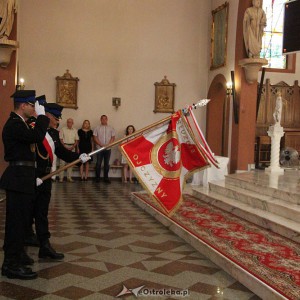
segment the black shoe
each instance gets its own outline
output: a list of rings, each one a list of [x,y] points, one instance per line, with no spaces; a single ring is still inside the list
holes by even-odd
[[[57,253],[51,246],[49,242],[44,244],[40,247],[39,254],[38,253],[39,258],[44,258],[42,259],[49,258],[55,260],[60,260],[64,259],[64,254],[62,253]]]
[[[20,259],[20,263],[23,265],[32,265],[34,264],[34,260],[29,256],[28,255],[24,250],[21,254]]]
[[[36,272],[33,272],[31,268],[25,267],[21,265],[17,266],[9,266],[11,265],[5,266],[3,264],[2,269],[1,273],[3,277],[4,276],[5,276],[10,279],[14,279],[29,280],[36,279],[38,275],[37,274]]]
[[[104,178],[104,182],[108,184],[110,184],[111,183],[110,179],[106,178]]]
[[[1,273],[3,276],[7,276],[5,275],[8,269],[9,269],[9,267],[10,263],[11,265],[10,260],[6,259],[4,259],[4,261],[2,265]],[[24,266],[23,265],[24,270],[30,272],[32,271],[31,268]],[[17,264],[12,264],[15,265]]]
[[[25,246],[29,246],[38,247],[40,246],[40,244],[38,240],[36,235],[34,234],[31,236],[26,238],[24,244]]]
[[[101,182],[100,181],[100,178],[96,178],[95,181],[97,183]]]

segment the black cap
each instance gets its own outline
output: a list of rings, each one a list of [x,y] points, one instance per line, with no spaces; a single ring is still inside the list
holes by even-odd
[[[63,107],[61,105],[54,103],[45,103],[45,112],[47,112],[51,114],[55,117],[57,118],[61,118]]]
[[[11,94],[11,98],[13,98],[15,102],[24,103],[29,103],[27,102],[34,103],[35,103],[35,97],[36,93],[35,90],[17,90],[12,96]]]
[[[41,96],[36,97],[36,99],[39,103],[39,104],[44,106],[47,102],[46,100],[46,96],[45,95],[41,95]]]

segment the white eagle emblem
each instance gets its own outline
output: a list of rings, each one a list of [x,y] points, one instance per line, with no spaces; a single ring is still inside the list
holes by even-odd
[[[167,146],[166,145],[165,153],[163,156],[165,164],[170,165],[172,168],[173,166],[173,165],[178,163],[180,160],[180,152],[179,147],[177,144],[176,146],[172,143],[174,142],[169,142]]]

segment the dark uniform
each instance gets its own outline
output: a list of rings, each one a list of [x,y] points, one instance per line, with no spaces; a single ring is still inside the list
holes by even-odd
[[[39,258],[50,258],[59,260],[64,258],[63,253],[57,253],[51,246],[49,242],[50,235],[48,223],[48,212],[51,195],[52,182],[51,177],[43,182],[44,183],[37,187],[36,197],[34,203],[33,215],[35,220],[35,224],[37,237],[40,243]],[[41,178],[51,172],[53,157],[53,153],[59,158],[67,162],[71,162],[79,158],[79,154],[76,153],[69,150],[64,147],[60,140],[58,130],[49,127],[44,141],[37,144],[36,150],[37,156],[37,171],[36,173],[37,177]],[[60,118],[63,107],[54,103],[44,103],[45,111],[52,114],[56,118]]]
[[[30,268],[26,268],[22,262],[21,257],[24,247],[25,230],[26,230],[35,193],[35,170],[35,143],[40,142],[44,139],[49,122],[49,118],[43,115],[38,116],[36,121],[35,128],[31,129],[19,115],[12,111],[10,116],[3,128],[2,136],[4,147],[4,157],[5,161],[9,162],[9,165],[2,175],[0,182],[0,187],[6,190],[6,216],[4,246],[4,262],[2,268],[2,274],[10,278],[31,279],[36,278],[36,273],[32,272]],[[13,96],[15,102],[26,103],[35,103],[35,91],[17,91]]]

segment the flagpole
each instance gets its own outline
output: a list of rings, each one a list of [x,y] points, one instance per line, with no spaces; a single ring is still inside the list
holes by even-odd
[[[89,153],[87,155],[92,156],[100,152],[113,147],[131,138],[141,134],[148,130],[149,130],[157,126],[167,122],[171,120],[172,115],[170,116],[165,118],[161,120],[147,126],[139,130],[135,131],[135,132],[107,145]],[[81,161],[82,160],[78,159],[74,161],[70,163],[69,163],[62,167],[49,174],[48,174],[41,178],[43,181],[50,178],[55,175],[77,164],[81,162]]]
[[[169,116],[161,120],[147,126],[139,130],[135,131],[135,132],[120,139],[96,150],[89,153],[87,155],[92,156],[100,152],[113,147],[133,137],[140,135],[146,131],[151,129],[157,126],[167,122],[171,120],[172,115]],[[65,170],[81,162],[80,158],[76,160],[67,164],[51,173],[44,176],[40,179],[43,181],[48,179],[55,175],[56,175]],[[187,114],[188,112],[188,108],[190,107],[195,109],[198,107],[204,106],[210,101],[207,99],[203,99],[192,105],[187,108],[183,109],[183,113]]]

